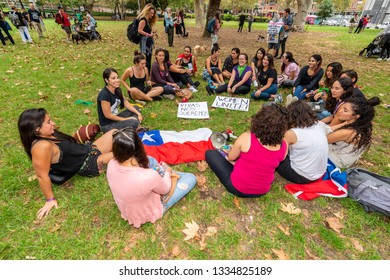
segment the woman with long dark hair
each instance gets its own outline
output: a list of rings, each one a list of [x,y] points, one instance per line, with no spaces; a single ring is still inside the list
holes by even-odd
[[[231,49],[231,53],[225,60],[222,69],[222,73],[223,77],[229,80],[231,78],[232,74],[233,68],[238,65],[238,60],[240,53],[240,49],[236,47]]]
[[[97,99],[97,108],[100,126],[102,131],[106,132],[112,129],[118,129],[126,127],[130,127],[137,129],[143,118],[140,112],[128,102],[127,98],[124,98],[120,87],[121,81],[116,70],[112,68],[106,68],[103,73],[103,79],[105,83],[105,87],[99,92]],[[123,109],[123,107],[127,109],[119,113],[119,109]]]
[[[269,106],[265,106],[253,116],[251,124],[250,132],[246,132],[240,135],[225,158],[216,150],[208,150],[206,153],[206,160],[210,167],[228,191],[234,195],[241,197],[258,197],[264,195],[270,190],[274,177],[275,168],[285,159],[288,149],[288,144],[282,139],[287,129],[287,122],[286,118],[287,110],[279,105],[275,104]]]
[[[323,69],[321,67],[322,62],[322,58],[320,54],[315,54],[310,57],[308,65],[303,67],[300,71],[298,77],[294,83],[293,94],[295,96],[302,100],[306,98],[310,93],[319,87],[319,82],[322,77],[324,73]]]
[[[215,82],[221,85],[225,83],[224,80],[222,73],[222,64],[220,56],[220,48],[218,44],[219,43],[214,43],[212,48],[211,51],[211,56],[210,56],[206,59],[205,68]]]
[[[284,140],[289,144],[289,153],[285,160],[281,162],[276,171],[284,178],[294,183],[303,184],[312,182],[322,177],[326,170],[327,166],[328,153],[327,130],[327,126],[323,123],[318,121],[315,113],[307,103],[301,100],[290,103],[287,107],[288,111],[288,121],[289,129],[284,136]]]
[[[262,64],[262,61],[266,53],[265,49],[261,47],[256,51],[256,52],[255,56],[251,59],[251,67],[253,72],[252,75],[252,81],[255,87],[259,86],[258,85],[257,82],[257,78],[259,70]]]
[[[341,121],[341,123],[330,127],[333,131],[327,135],[329,146],[329,158],[340,168],[348,168],[360,158],[364,151],[368,150],[371,143],[372,135],[372,122],[375,116],[375,111],[374,107],[380,103],[380,99],[378,97],[374,97],[368,100],[360,97],[353,97],[346,100],[339,110],[338,117]]]
[[[256,100],[268,100],[271,98],[275,98],[276,100],[278,88],[277,83],[277,74],[276,70],[274,66],[274,57],[270,54],[266,54],[262,60],[262,64],[259,70],[257,78],[258,82],[258,89],[254,91],[251,95],[252,98]]]
[[[152,30],[157,21],[157,16],[155,7],[151,3],[147,3],[138,16],[139,23],[138,28],[138,33],[142,36],[140,42],[140,49],[142,53],[146,56],[146,66],[150,72],[151,70],[152,57],[154,45],[154,38],[158,38],[157,31]]]
[[[158,163],[153,157],[147,157],[141,140],[136,132],[131,129],[128,128],[116,131],[113,135],[113,151],[114,159],[109,162],[107,169],[107,179],[115,201],[121,213],[122,218],[128,221],[129,224],[137,228],[147,222],[154,222],[162,217],[165,212],[193,189],[196,183],[196,178],[193,174],[173,171],[172,168],[164,163]],[[176,184],[172,184],[172,180],[177,180]]]
[[[319,88],[315,90],[311,93],[311,95],[315,101],[319,100],[322,97],[326,97],[326,94],[329,93],[330,89],[335,81],[340,77],[343,68],[341,63],[337,62],[333,62],[329,64],[328,64],[326,68],[324,79],[319,82]]]
[[[44,206],[38,211],[38,218],[46,217],[53,207],[58,208],[58,203],[52,188],[52,183],[62,184],[72,177],[76,174],[83,176],[98,176],[103,170],[103,164],[107,164],[112,157],[112,134],[114,130],[108,132],[102,136],[92,144],[80,144],[72,137],[57,130],[54,122],[50,117],[44,108],[25,110],[20,116],[18,122],[18,128],[21,141],[25,151],[32,162],[33,166],[40,188],[46,199]]]
[[[285,52],[281,57],[281,75],[278,75],[278,86],[289,87],[293,87],[296,80],[297,79],[300,68],[298,64],[295,60],[292,53],[290,52]]]

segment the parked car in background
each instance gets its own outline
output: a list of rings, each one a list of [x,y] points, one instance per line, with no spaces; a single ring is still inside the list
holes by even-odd
[[[377,29],[385,29],[390,23],[388,22],[384,22],[381,24],[379,24],[374,27]]]

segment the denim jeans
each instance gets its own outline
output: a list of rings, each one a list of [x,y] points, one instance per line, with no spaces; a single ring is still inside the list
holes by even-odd
[[[302,100],[306,98],[306,94],[309,92],[302,92],[304,89],[304,87],[300,85],[296,86],[294,94],[294,96],[298,97],[298,99]]]
[[[180,177],[177,182],[176,187],[172,195],[168,201],[164,204],[163,203],[164,213],[181,199],[185,196],[193,189],[197,182],[196,178],[193,174],[175,171]],[[158,164],[157,160],[150,156],[148,156],[149,162],[149,167],[152,168]]]
[[[258,100],[268,100],[271,96],[272,95],[277,94],[278,88],[277,84],[271,84],[271,86],[267,89],[264,91],[262,91],[258,97],[255,96],[255,92],[252,93],[251,96],[253,99]]]

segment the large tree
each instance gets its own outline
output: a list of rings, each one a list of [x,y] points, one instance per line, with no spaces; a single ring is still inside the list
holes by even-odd
[[[202,28],[204,23],[204,0],[194,0],[195,19],[197,29],[198,28]]]
[[[209,0],[209,3],[207,12],[206,21],[204,24],[204,28],[203,37],[208,37],[209,35],[208,31],[207,30],[207,24],[208,20],[212,18],[216,13],[219,9],[221,1],[222,0]]]
[[[323,0],[319,6],[318,7],[318,16],[319,18],[324,19],[331,17],[333,12],[333,4],[332,0]]]
[[[302,32],[304,31],[304,27],[306,19],[306,17],[308,13],[308,11],[312,3],[312,0],[297,0],[297,4],[298,8],[297,14],[294,19],[294,27],[297,31]]]

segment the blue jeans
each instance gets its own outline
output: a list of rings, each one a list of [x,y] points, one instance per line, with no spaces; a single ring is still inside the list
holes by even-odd
[[[303,92],[302,92],[304,89],[304,87],[300,85],[296,86],[294,94],[294,96],[298,97],[298,99],[302,100],[306,98],[306,94],[308,93],[307,91]]]
[[[271,95],[277,94],[278,88],[277,84],[271,84],[271,86],[267,89],[264,92],[263,90],[257,98],[255,95],[255,90],[251,95],[251,97],[256,100],[270,100],[268,99],[272,96]]]
[[[196,178],[193,174],[175,171],[180,177],[177,182],[176,187],[172,195],[168,201],[164,204],[163,203],[164,213],[181,199],[185,196],[193,189],[197,182]],[[149,162],[149,167],[152,168],[158,164],[157,160],[150,156],[148,156]]]

